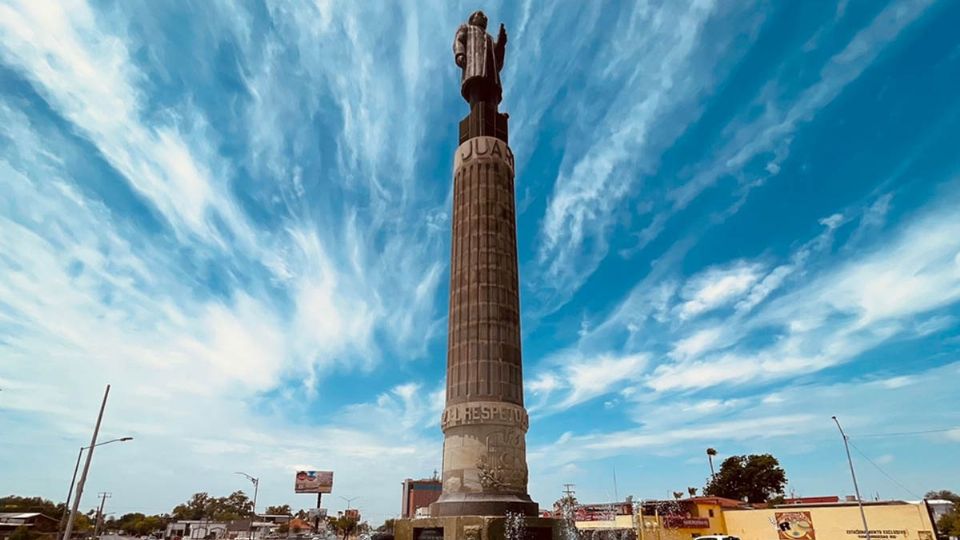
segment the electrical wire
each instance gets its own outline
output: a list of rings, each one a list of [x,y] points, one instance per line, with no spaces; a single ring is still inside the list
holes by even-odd
[[[849,444],[865,459],[875,467],[878,471],[895,484],[918,500],[923,498],[896,480],[886,472],[863,452],[848,438]]]

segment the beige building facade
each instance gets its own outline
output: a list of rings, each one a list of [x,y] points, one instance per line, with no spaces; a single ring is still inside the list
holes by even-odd
[[[729,510],[724,513],[727,534],[738,537],[742,540],[767,540],[774,538],[781,540],[858,540],[866,537],[858,505],[854,503],[840,503],[828,505],[793,505],[767,509],[739,510]],[[864,502],[864,509],[872,540],[935,540],[935,530],[929,511],[924,503],[891,502]]]
[[[632,515],[625,512],[576,520],[576,527],[584,538],[595,538],[600,530],[620,534],[606,535],[602,538],[628,538],[622,533],[632,529],[630,537],[642,540],[690,540],[702,535],[724,534],[747,540],[857,540],[866,538],[858,505],[854,502],[842,502],[819,504],[793,504],[770,508],[753,509],[735,500],[713,497],[697,497],[678,501],[650,501],[636,505],[636,510]],[[864,509],[872,540],[936,540],[936,533],[930,510],[925,502],[884,501],[886,502],[864,502]]]

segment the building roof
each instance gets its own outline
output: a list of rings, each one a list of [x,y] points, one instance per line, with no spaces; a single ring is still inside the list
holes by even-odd
[[[715,496],[699,496],[697,497],[693,497],[686,499],[700,504],[714,504],[726,508],[737,508],[745,506],[748,503],[734,499]]]
[[[27,519],[44,515],[37,512],[4,512],[0,514],[0,518],[5,519]]]
[[[772,508],[785,508],[808,507],[834,507],[857,506],[859,502],[855,501],[843,501],[824,503],[803,503],[785,504],[773,505]],[[912,504],[902,500],[896,500],[876,501],[862,500],[862,506],[878,506],[899,505]]]

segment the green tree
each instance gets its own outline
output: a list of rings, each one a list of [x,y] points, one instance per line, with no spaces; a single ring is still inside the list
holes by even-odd
[[[769,454],[732,456],[724,460],[717,474],[705,487],[703,491],[705,495],[717,496],[740,500],[746,498],[747,502],[758,503],[766,502],[774,497],[782,495],[787,481],[785,471],[781,468],[777,459]]]
[[[172,515],[175,520],[197,520],[209,517],[207,514],[213,500],[206,491],[193,494],[190,499],[184,503],[176,506],[172,511]]]
[[[30,528],[24,525],[20,525],[9,535],[9,540],[34,540],[38,539],[41,535],[30,530]]]
[[[343,539],[346,540],[350,534],[357,528],[358,522],[355,518],[343,515],[333,519],[332,524],[336,531],[341,534]]]
[[[278,506],[268,506],[266,509],[266,514],[271,515],[285,515],[289,516],[292,515],[292,510],[289,504],[286,504]]]
[[[960,510],[955,506],[952,511],[942,516],[937,522],[937,528],[940,534],[950,537],[955,537],[960,536]]]
[[[138,536],[148,535],[164,528],[169,521],[168,516],[156,515],[145,515],[141,513],[128,513],[115,520],[107,521],[106,530],[119,530],[129,535]]]
[[[212,497],[207,493],[203,492],[192,495],[188,501],[175,507],[172,512],[172,517],[177,520],[191,520],[208,519],[218,521],[227,521],[253,517],[253,503],[243,491],[236,491],[226,497]]]

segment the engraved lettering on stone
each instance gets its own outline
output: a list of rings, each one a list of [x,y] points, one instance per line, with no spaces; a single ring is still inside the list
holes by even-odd
[[[475,160],[488,161],[501,161],[506,162],[510,169],[512,175],[514,168],[514,156],[509,146],[502,141],[493,137],[483,136],[472,138],[462,143],[455,153],[454,171]]]
[[[459,404],[447,407],[442,414],[441,427],[445,431],[456,426],[481,424],[502,425],[520,428],[524,433],[528,428],[528,416],[525,410],[516,405],[504,403],[484,403],[480,404]]]

